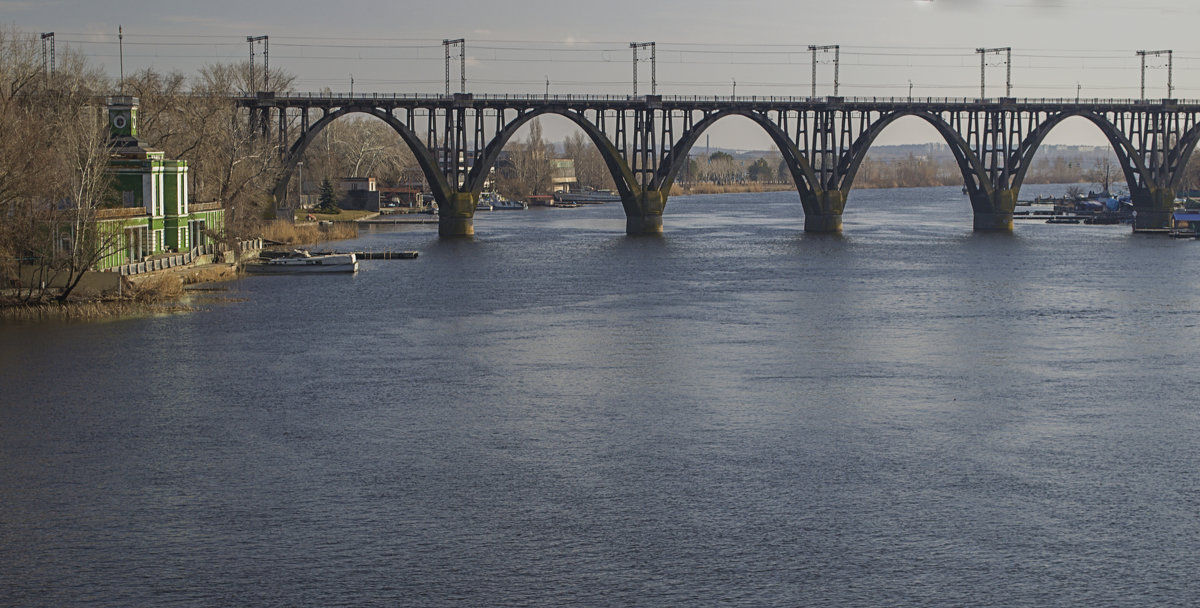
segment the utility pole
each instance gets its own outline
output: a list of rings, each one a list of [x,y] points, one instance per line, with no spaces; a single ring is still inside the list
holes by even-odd
[[[450,46],[457,46],[460,57],[460,92],[465,94],[465,38],[457,39],[444,39],[443,43],[445,51],[445,94],[450,95]]]
[[[1150,51],[1140,50],[1135,53],[1140,56],[1141,64],[1141,91],[1140,98],[1145,101],[1145,91],[1146,55],[1160,56],[1165,54],[1167,58],[1168,79],[1167,80],[1167,98],[1172,98],[1173,92],[1173,81],[1172,77],[1173,67],[1173,50],[1162,50]]]
[[[637,96],[638,63],[639,61],[639,49],[648,47],[650,50],[651,74],[651,95],[656,95],[656,51],[655,42],[644,42],[642,43],[630,43],[633,55],[633,95]]]
[[[262,42],[264,50],[264,66],[263,89],[268,90],[269,69],[268,36],[264,35],[260,36],[247,36],[246,40],[249,45],[250,53],[250,88],[252,93],[257,91],[257,76],[254,67],[255,43]]]
[[[980,99],[986,98],[985,85],[985,80],[986,54],[1005,52],[1006,54],[1005,62],[1006,66],[1006,90],[1005,97],[1011,97],[1011,47],[999,47],[995,48],[977,48],[976,51],[980,55],[981,63],[981,90]]]
[[[815,98],[817,89],[817,52],[824,52],[832,50],[834,54],[833,96],[838,97],[839,79],[840,49],[840,45],[827,45],[821,46],[813,45],[809,45],[809,49],[812,54],[812,88],[811,97]]]
[[[51,32],[41,34],[43,69],[44,75],[50,76],[54,75],[56,66],[55,55],[55,34]],[[48,46],[49,52],[47,55],[47,39],[49,42]]]
[[[124,81],[123,60],[123,31],[122,26],[119,25],[118,31],[120,66],[120,76],[119,91],[122,96],[123,94]]]

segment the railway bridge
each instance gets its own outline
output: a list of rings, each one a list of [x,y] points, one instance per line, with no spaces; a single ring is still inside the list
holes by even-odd
[[[559,115],[575,123],[596,145],[612,175],[627,215],[627,234],[657,234],[663,231],[663,214],[671,187],[706,129],[727,116],[742,116],[764,129],[780,152],[799,190],[807,232],[840,232],[847,197],[863,159],[879,134],[897,119],[913,116],[934,126],[954,155],[974,212],[975,231],[1012,231],[1014,207],[1031,162],[1045,137],[1066,119],[1078,117],[1095,124],[1113,147],[1127,182],[1136,213],[1134,231],[1165,229],[1188,160],[1200,139],[1200,101],[1102,99],[750,97],[483,95],[464,93],[441,95],[360,94],[355,96],[260,93],[235,99],[256,131],[276,140],[283,168],[273,194],[282,203],[292,174],[316,136],[330,123],[352,113],[370,114],[389,124],[413,152],[439,206],[439,235],[472,236],[475,205],[504,146],[523,125],[542,115]]]

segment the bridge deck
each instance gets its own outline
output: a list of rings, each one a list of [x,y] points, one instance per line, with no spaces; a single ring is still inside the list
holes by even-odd
[[[574,109],[643,109],[647,107],[687,111],[722,110],[733,108],[764,110],[796,110],[839,109],[855,111],[883,111],[919,109],[933,111],[953,111],[999,109],[1054,112],[1068,110],[1119,111],[1141,111],[1159,109],[1166,111],[1200,111],[1200,100],[1160,99],[1147,100],[1110,98],[966,98],[944,97],[804,97],[769,96],[676,96],[490,95],[469,94],[435,95],[373,93],[354,95],[298,93],[260,93],[254,96],[240,96],[235,100],[242,107],[277,108],[331,107],[357,105],[385,108],[446,107],[498,108],[559,106]]]

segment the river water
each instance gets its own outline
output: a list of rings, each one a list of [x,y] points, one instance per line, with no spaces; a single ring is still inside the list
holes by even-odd
[[[98,324],[0,326],[0,605],[316,606],[709,605],[933,606],[1189,605],[1200,595],[1200,422],[1195,345],[1200,337],[1197,242],[1131,234],[1127,226],[1019,224],[1012,235],[973,234],[969,204],[956,188],[854,191],[841,237],[806,234],[796,193],[675,197],[667,207],[664,238],[627,238],[619,204],[478,214],[474,240],[438,240],[435,225],[378,230],[340,247],[420,250],[417,260],[365,262],[355,276],[255,276],[230,284],[229,301],[205,304],[201,312]]]

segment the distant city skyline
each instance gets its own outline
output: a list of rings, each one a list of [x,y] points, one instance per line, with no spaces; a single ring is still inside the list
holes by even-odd
[[[537,0],[516,5],[477,1],[409,4],[373,0],[304,6],[273,0],[246,3],[223,0],[179,6],[143,0],[75,1],[67,0],[0,0],[0,15],[9,26],[28,33],[55,32],[56,44],[80,51],[115,80],[119,71],[117,29],[122,26],[125,74],[149,68],[193,75],[203,65],[247,60],[247,36],[269,36],[270,63],[295,75],[297,91],[321,90],[392,93],[439,93],[446,87],[443,39],[465,38],[467,91],[498,94],[631,94],[633,85],[633,52],[629,43],[655,42],[657,93],[668,95],[808,96],[813,90],[811,46],[839,45],[838,94],[849,97],[979,97],[981,55],[975,49],[1013,48],[1010,67],[1003,52],[985,54],[986,96],[1004,96],[1006,73],[1011,66],[1013,97],[1137,98],[1141,93],[1140,50],[1172,50],[1172,97],[1200,99],[1200,43],[1193,34],[1200,6],[1179,0],[1153,0],[1143,5],[1075,0],[872,0],[829,2],[760,0],[733,4],[712,1],[643,3],[617,0],[601,5]],[[741,149],[769,148],[768,137],[749,123],[730,118],[710,130],[714,144]],[[879,144],[937,141],[937,134],[918,119],[903,119],[882,135]],[[1052,133],[1048,143],[1093,145],[1105,143],[1100,131],[1078,118]],[[1167,97],[1167,56],[1148,55],[1144,93],[1150,98]],[[834,94],[833,53],[819,52],[815,88],[819,97]],[[640,49],[638,94],[651,92],[649,49]],[[570,127],[553,119],[544,121],[548,137],[557,137]],[[450,68],[451,90],[460,88],[457,47]]]

